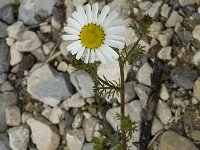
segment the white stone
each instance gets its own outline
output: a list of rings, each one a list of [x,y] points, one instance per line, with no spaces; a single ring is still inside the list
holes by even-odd
[[[13,46],[13,44],[10,49],[10,53],[11,59],[10,60],[10,64],[13,66],[21,62],[23,57],[23,54],[22,53],[15,50]]]
[[[193,88],[193,96],[196,97],[200,102],[200,76],[195,82]]]
[[[49,42],[44,44],[43,46],[43,50],[45,54],[46,55],[50,54],[52,51],[55,45],[55,43],[51,41]]]
[[[21,121],[23,124],[27,122],[28,119],[32,118],[33,114],[32,113],[24,112],[22,113],[22,117]]]
[[[170,16],[166,22],[165,26],[169,28],[169,27],[173,27],[178,23],[184,22],[183,21],[183,17],[180,15],[179,15],[177,11],[172,11],[171,15]]]
[[[150,27],[150,31],[149,36],[157,39],[159,34],[164,28],[162,23],[160,22],[153,22]]]
[[[49,119],[50,119],[50,121],[54,124],[58,124],[64,116],[64,111],[59,107],[54,107],[52,110],[52,112]]]
[[[200,25],[196,25],[192,33],[193,37],[194,38],[198,40],[199,42],[200,40]]]
[[[155,116],[154,117],[153,122],[151,130],[151,135],[154,135],[159,131],[164,128],[164,126],[159,119]]]
[[[62,61],[63,62],[60,62],[57,68],[57,70],[64,72],[66,72],[68,68],[68,64],[66,62]]]
[[[21,35],[23,34],[26,29],[24,26],[23,22],[19,21],[15,23],[9,26],[8,26],[7,30],[9,38],[10,37],[19,40],[17,39],[21,39]]]
[[[85,142],[85,137],[83,129],[76,129],[68,131],[66,137],[67,143],[69,150],[81,150],[83,146],[84,140]]]
[[[88,1],[86,0],[73,0],[74,7],[75,6],[83,5]]]
[[[77,113],[73,121],[72,126],[74,129],[80,128],[83,120],[83,114],[81,113]]]
[[[15,126],[20,125],[21,119],[21,115],[19,107],[15,106],[9,106],[11,107],[7,107],[6,110],[6,121],[7,125],[11,126]]]
[[[172,8],[167,5],[169,4],[163,4],[161,8],[161,16],[166,17],[164,18],[168,18]]]
[[[78,93],[77,93],[73,95],[72,94],[71,98],[68,99],[67,102],[68,107],[78,107],[76,108],[80,107],[83,107],[85,104],[85,99],[81,97],[82,96]]]
[[[179,0],[180,5],[183,6],[190,5],[194,5],[196,2],[196,0]]]
[[[171,55],[172,47],[171,46],[167,46],[165,47],[164,47],[159,51],[157,55],[158,57],[159,58],[163,60],[171,60]]]
[[[7,45],[10,46],[14,43],[15,39],[11,38],[12,37],[7,37],[6,40]]]
[[[160,12],[160,8],[162,4],[162,1],[158,1],[154,3],[153,4],[150,9],[146,12],[148,15],[154,19],[156,19],[158,16]]]
[[[49,107],[47,107],[43,110],[41,114],[42,114],[42,117],[43,115],[46,119],[50,120],[50,117],[52,112],[52,108],[48,106]]]
[[[199,65],[200,67],[200,50],[199,50],[194,54],[193,59],[194,60],[192,60],[194,65],[198,67]]]
[[[162,86],[160,92],[160,98],[163,100],[168,100],[169,98],[169,94],[165,84],[162,84]]]
[[[167,124],[170,118],[172,118],[172,116],[171,111],[169,107],[167,107],[167,104],[160,100],[159,101],[157,107],[156,114],[160,120],[161,120],[163,124]]]
[[[152,3],[153,2],[147,1],[143,1],[145,2],[138,3],[139,8],[143,11],[145,11],[149,10],[150,7],[151,9]]]
[[[12,150],[27,150],[28,145],[29,141],[29,134],[30,132],[27,126],[23,125],[15,127],[9,129],[8,131],[10,144],[9,144]]]
[[[32,135],[32,140],[36,145],[38,150],[56,150],[59,145],[60,141],[60,137],[58,133],[58,130],[56,126],[53,126],[47,121],[43,118],[30,118],[27,122],[31,129]]]
[[[172,28],[169,28],[161,32],[158,36],[158,40],[159,40],[161,45],[163,46],[167,46],[170,45],[170,42],[174,35],[174,32]]]
[[[142,65],[138,71],[136,75],[136,80],[137,78],[138,82],[142,83],[148,86],[151,86],[151,75],[153,72],[153,70],[149,64],[150,63],[146,63]]]
[[[45,26],[40,26],[40,31],[43,33],[50,33],[51,31],[51,26],[49,25],[43,25]]]

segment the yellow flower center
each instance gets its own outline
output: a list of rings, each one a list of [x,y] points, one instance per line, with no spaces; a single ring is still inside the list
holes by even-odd
[[[89,24],[83,27],[83,28],[80,34],[80,38],[82,43],[86,48],[95,49],[101,46],[103,43],[105,39],[105,34],[103,29],[100,25],[92,24],[93,23]]]

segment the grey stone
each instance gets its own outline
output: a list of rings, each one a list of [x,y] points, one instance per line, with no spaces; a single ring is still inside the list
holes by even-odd
[[[5,40],[0,40],[0,74],[3,73],[8,72],[10,64],[10,51],[8,46],[7,45]]]
[[[72,126],[74,129],[80,128],[84,117],[82,113],[77,113],[73,121]]]
[[[9,142],[8,135],[5,133],[0,133],[0,149],[3,150],[10,150]]]
[[[170,42],[174,35],[174,32],[172,28],[169,28],[161,32],[158,36],[158,40],[159,40],[161,45],[163,46],[167,46],[170,45]]]
[[[7,79],[7,74],[5,73],[1,74],[0,75],[0,84],[3,84]]]
[[[94,148],[94,144],[92,143],[84,143],[82,150],[93,150]]]
[[[194,19],[194,21],[195,19],[197,23],[200,23],[200,14],[197,12],[196,12],[192,14],[192,16]]]
[[[28,145],[29,141],[29,134],[30,132],[28,127],[24,125],[22,125],[20,126],[14,127],[9,129],[8,132],[9,136],[10,144],[11,149],[16,150],[27,150]]]
[[[192,33],[190,31],[184,30],[185,31],[178,32],[178,37],[180,41],[184,42],[188,42],[192,41]]]
[[[192,89],[195,81],[197,78],[197,72],[196,70],[192,70],[188,68],[190,67],[178,67],[172,70],[171,71],[170,77],[172,81],[180,87],[181,87],[185,89]]]
[[[6,120],[6,113],[5,111],[6,107],[10,107],[9,106],[17,104],[18,97],[16,93],[14,92],[7,92],[0,94],[0,121],[1,119],[0,124],[0,132],[5,131],[7,129]]]
[[[181,136],[175,132],[173,131],[167,131],[163,133],[161,137],[160,144],[160,149],[165,150],[178,150],[176,149],[185,150],[198,150],[198,149],[195,145],[195,144],[190,141],[190,140],[185,137]]]
[[[146,63],[141,66],[136,75],[136,80],[137,78],[138,82],[142,83],[148,86],[151,86],[151,75],[153,72],[153,70],[147,61]]]
[[[143,11],[145,11],[150,10],[148,9],[152,6],[152,2],[148,1],[143,1],[145,2],[141,2],[138,4],[139,8]]]
[[[8,35],[7,30],[8,25],[0,21],[0,38],[4,38]]]
[[[0,87],[0,91],[3,92],[13,91],[14,89],[14,88],[9,81],[7,81],[3,83]]]
[[[74,85],[76,89],[83,98],[87,98],[92,97],[94,96],[93,87],[94,87],[94,83],[91,78],[89,74],[85,71],[83,70],[80,70],[76,71],[70,74],[70,78],[73,85]]]
[[[56,126],[52,125],[48,121],[41,117],[36,117],[38,118],[31,118],[27,120],[27,124],[30,126],[32,135],[32,140],[36,145],[38,150],[56,150],[59,145],[60,141],[60,135],[58,134],[59,132]]]
[[[14,23],[15,19],[14,18],[14,6],[11,4],[7,4],[9,5],[6,5],[1,8],[0,9],[0,19],[9,24],[10,24]]]
[[[159,119],[155,116],[154,117],[153,122],[151,130],[151,135],[154,135],[159,131],[164,128],[164,126]]]
[[[87,141],[90,142],[93,140],[94,133],[96,124],[99,123],[99,120],[93,117],[88,118],[90,119],[85,118],[83,122],[83,126],[82,124],[84,130],[85,136]]]
[[[146,12],[148,15],[154,19],[155,19],[159,16],[160,10],[161,4],[162,6],[162,1],[158,1],[154,3],[153,4],[150,9]]]
[[[85,137],[83,129],[74,129],[69,131],[68,130],[66,137],[67,143],[69,150],[81,150],[83,146],[84,140],[85,142]]]
[[[195,5],[187,5],[183,7],[183,11],[188,15],[191,15],[195,13],[196,9],[194,6]]]
[[[161,22],[157,22],[155,21],[151,24],[150,29],[150,31],[149,36],[150,36],[157,39],[158,37],[158,36],[164,28],[162,23]]]
[[[179,2],[181,6],[192,5],[196,3],[196,0],[179,0]]]
[[[58,105],[61,101],[66,99],[70,97],[72,95],[73,89],[73,88],[64,74],[60,73],[59,73],[49,65],[47,64],[36,70],[31,74],[27,81],[27,90],[32,96],[45,103],[49,105],[54,106]]]
[[[51,122],[51,123],[56,124],[58,124],[64,116],[64,111],[59,107],[55,107],[52,109],[51,116],[50,114],[49,118]]]
[[[42,22],[43,19],[46,18],[51,15],[53,7],[56,2],[56,0],[42,0],[44,1],[36,0],[22,0],[22,1],[19,8],[19,13],[18,20],[22,20],[25,24],[30,25],[37,24],[41,22]]]
[[[177,13],[179,12],[173,11],[172,12],[170,16],[166,22],[165,26],[168,27],[174,27],[177,23],[181,23],[183,21],[183,17],[182,16]]]
[[[140,124],[141,120],[141,114],[140,114],[142,107],[140,102],[141,101],[135,100],[129,103],[125,104],[125,115],[128,115],[129,114],[132,120],[135,121],[139,124]],[[112,108],[108,110],[106,114],[106,118],[108,122],[112,127],[115,131],[120,127],[120,123],[116,116],[116,113],[120,113],[120,107],[115,107],[117,108]],[[131,139],[132,143],[134,140],[134,142],[138,142],[139,140],[140,131],[140,127],[138,125],[136,133],[135,131],[133,135],[133,139]]]
[[[159,51],[157,55],[160,59],[165,60],[170,60],[171,58],[172,47],[171,46],[168,46],[164,47]]]
[[[169,4],[163,4],[161,8],[161,16],[166,17],[164,18],[168,18],[172,8],[167,5]]]
[[[83,107],[85,104],[85,99],[83,99],[79,93],[77,93],[73,95],[69,98],[68,98],[67,102],[67,106],[70,107],[76,107],[74,108]]]
[[[15,126],[20,125],[21,119],[21,115],[20,110],[18,106],[10,106],[6,108],[6,121],[7,125],[11,126]]]
[[[194,54],[193,59],[194,60],[192,60],[194,65],[198,67],[199,65],[200,67],[200,50],[199,50]]]
[[[200,25],[196,25],[192,33],[193,37],[194,38],[198,40],[199,42],[200,40]]]
[[[17,22],[16,22],[13,24],[9,26],[8,26],[7,30],[8,34],[8,36],[13,38],[17,40],[20,40],[21,39],[21,35],[25,32],[26,29],[23,23],[24,22],[19,21]]]
[[[38,61],[44,62],[46,58],[44,53],[42,49],[43,48],[39,48],[30,52],[36,57]]]

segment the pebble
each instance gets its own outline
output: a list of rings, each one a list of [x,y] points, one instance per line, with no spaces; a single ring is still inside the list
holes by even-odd
[[[8,25],[5,23],[0,21],[0,38],[4,38],[8,35],[7,30]]]
[[[59,31],[61,29],[61,25],[60,21],[56,20],[55,17],[52,17],[51,22],[52,27],[57,30]]]
[[[34,25],[42,22],[43,19],[46,18],[52,14],[52,10],[54,5],[56,2],[56,0],[43,0],[42,2],[39,0],[25,0],[20,3],[19,12],[18,20],[22,20],[25,24],[30,25]]]
[[[45,117],[46,119],[50,120],[50,117],[52,113],[52,108],[48,106],[42,111],[41,115]]]
[[[24,112],[22,114],[22,119],[21,120],[22,124],[27,123],[27,120],[33,117],[33,114],[32,113]]]
[[[161,45],[163,46],[167,46],[170,45],[170,42],[174,35],[174,32],[172,28],[169,28],[161,32],[158,36],[158,40],[159,40]]]
[[[11,149],[16,150],[27,150],[29,141],[29,135],[30,131],[28,127],[26,125],[22,125],[20,126],[14,127],[9,129],[8,131],[10,144]]]
[[[43,45],[43,50],[45,54],[46,55],[50,54],[55,46],[55,43],[51,41],[46,43]]]
[[[160,98],[163,100],[168,100],[170,96],[166,86],[167,85],[163,84],[162,85],[160,92]]]
[[[83,113],[77,113],[73,121],[72,126],[74,129],[80,128],[82,124],[83,118],[84,118]]]
[[[186,14],[191,16],[194,12],[195,14],[196,8],[193,6],[195,5],[187,5],[183,7],[183,10]]]
[[[148,1],[143,1],[145,2],[141,2],[138,4],[139,8],[143,11],[146,11],[150,9],[152,6],[152,2]]]
[[[10,150],[9,141],[8,135],[5,133],[0,133],[0,149],[3,150]]]
[[[92,97],[94,96],[93,87],[94,87],[94,83],[92,79],[88,73],[86,71],[82,70],[77,70],[79,71],[74,71],[74,72],[70,74],[70,78],[72,83],[76,89],[83,98],[87,98]]]
[[[12,46],[15,51],[24,52],[29,52],[36,49],[40,47],[42,43],[41,42],[39,38],[35,32],[30,31],[26,31],[21,35],[20,39],[21,37],[21,39],[15,42]]]
[[[178,0],[180,5],[183,6],[190,5],[194,5],[196,2],[196,0],[188,0],[190,1],[186,0]]]
[[[60,62],[57,68],[58,71],[66,72],[68,68],[68,64],[66,62],[62,61],[63,62]]]
[[[129,114],[132,120],[137,122],[139,125],[141,121],[141,114],[140,114],[142,107],[141,102],[137,100],[135,100],[129,103],[125,104],[125,115]],[[108,122],[112,127],[115,131],[120,127],[120,123],[118,119],[117,121],[116,114],[116,113],[120,113],[120,107],[115,107],[117,108],[112,108],[108,110],[106,114],[106,118]],[[139,127],[136,129],[138,130],[133,133],[133,139],[130,141],[134,140],[132,141],[137,142],[139,141],[140,130]]]
[[[178,12],[173,10],[171,14],[170,15],[170,16],[167,21],[166,20],[165,26],[169,28],[169,27],[173,27],[178,23],[184,22],[183,21],[183,17],[181,15],[180,16]]]
[[[59,104],[62,100],[66,99],[72,95],[73,89],[69,81],[64,74],[60,73],[59,73],[53,68],[49,65],[47,64],[36,70],[31,74],[27,81],[27,90],[32,96],[45,103],[53,107]]]
[[[0,4],[0,8],[1,6],[0,11],[0,19],[7,23],[7,24],[11,24],[15,21],[14,16],[14,8],[13,4],[9,4],[4,5],[4,6]],[[12,3],[14,3],[14,1],[12,0]],[[6,2],[8,1],[4,1],[2,2]]]
[[[79,107],[83,107],[85,104],[85,99],[81,97],[82,96],[78,93],[77,93],[73,95],[67,100],[67,103],[68,107],[74,107],[78,108]]]
[[[64,119],[64,111],[59,107],[54,107],[51,112],[50,116],[49,117],[49,121],[50,119],[51,123],[55,124],[59,124],[59,122],[60,122],[63,117]]]
[[[170,77],[172,81],[180,87],[181,87],[185,89],[192,89],[195,81],[197,78],[197,72],[196,70],[192,70],[188,67],[187,67],[181,66],[183,67],[179,67],[175,68],[172,70],[171,71]]]
[[[21,119],[21,115],[20,110],[18,106],[9,106],[11,107],[7,107],[6,110],[6,121],[7,125],[11,126],[15,126],[20,125]]]
[[[22,61],[23,57],[23,54],[20,52],[16,51],[13,45],[10,47],[10,58],[11,56],[10,63],[13,67],[14,66],[18,64]]]
[[[46,58],[44,52],[42,48],[39,48],[30,52],[35,56],[38,61],[43,62],[44,62]]]
[[[168,6],[170,5],[167,4],[163,4],[161,8],[161,16],[166,17],[164,18],[168,18],[171,12],[172,8]]]
[[[193,60],[192,61],[194,65],[198,67],[199,65],[200,67],[200,50],[198,50],[193,56]]]
[[[94,144],[92,143],[84,143],[82,150],[94,150]]]
[[[34,144],[36,144],[38,150],[56,150],[60,142],[60,137],[58,133],[59,133],[57,127],[52,125],[46,120],[44,118],[40,117],[41,118],[31,118],[27,120],[27,124],[30,126],[32,135],[32,140]]]
[[[26,29],[23,23],[24,22],[19,21],[12,24],[13,25],[8,26],[7,30],[8,34],[8,36],[17,40],[21,39],[22,34],[26,31]]]
[[[10,46],[14,43],[15,39],[11,38],[12,37],[7,37],[6,40],[7,45]]]
[[[162,6],[162,1],[158,1],[154,3],[153,4],[146,13],[151,17],[154,19],[155,19],[159,16],[160,10],[161,4]]]
[[[88,118],[90,119],[85,118],[82,125],[85,135],[87,143],[88,142],[92,142],[94,135],[95,127],[97,123],[98,125],[99,121],[99,120],[93,117]]]
[[[159,100],[156,111],[156,114],[163,124],[167,124],[170,118],[172,118],[172,114],[170,108],[168,107],[166,103],[160,100]]]
[[[8,72],[10,64],[10,51],[8,46],[7,45],[5,40],[1,40],[0,38],[0,74],[7,72]]]
[[[3,84],[7,79],[7,74],[5,73],[1,74],[0,75],[0,84]]]
[[[153,73],[153,69],[151,67],[148,62],[147,62],[143,64],[138,71],[136,75],[136,79],[139,80],[137,81],[148,86],[151,86],[151,74]]]
[[[158,57],[159,58],[163,60],[170,60],[173,58],[171,57],[172,47],[171,46],[168,46],[164,47],[159,51],[157,55]]]
[[[164,28],[162,23],[161,22],[157,22],[155,21],[151,24],[150,29],[150,31],[149,36],[157,39],[158,37],[158,36]]]
[[[193,37],[194,38],[198,40],[199,42],[200,40],[200,25],[196,25],[192,33]]]
[[[173,131],[165,131],[162,135],[160,141],[160,149],[165,150],[178,150],[176,149],[185,150],[198,150],[198,149],[195,145],[194,143],[193,143],[188,139],[182,136],[181,136],[175,132]]]
[[[69,150],[82,150],[83,145],[85,140],[85,137],[83,129],[75,129],[68,131],[66,137],[67,143]]]
[[[155,116],[154,116],[151,130],[151,135],[156,135],[156,133],[164,128],[164,126],[160,120]]]
[[[195,82],[193,88],[193,96],[196,97],[200,102],[200,76]]]
[[[41,26],[40,29],[41,33],[50,33],[51,31],[51,25],[43,25],[45,26]]]
[[[192,14],[193,19],[198,23],[200,23],[200,14],[197,12],[196,12]]]
[[[135,82],[131,81],[130,82],[126,82],[125,85],[125,103],[127,103],[135,98],[136,98],[136,91],[135,93],[134,88]],[[119,104],[120,103],[120,99],[118,99]]]
[[[188,43],[188,42],[192,41],[192,33],[190,31],[184,30],[185,31],[178,32],[178,37],[180,41]]]

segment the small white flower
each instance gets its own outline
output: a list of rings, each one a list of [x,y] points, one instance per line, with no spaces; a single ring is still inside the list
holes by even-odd
[[[122,19],[118,19],[118,14],[115,10],[109,13],[110,7],[106,5],[98,16],[98,5],[99,4],[95,3],[91,5],[89,4],[85,5],[84,9],[80,6],[76,7],[76,11],[72,15],[72,17],[67,18],[68,27],[64,27],[64,31],[69,34],[62,36],[63,40],[70,40],[75,41],[66,47],[74,56],[76,53],[76,59],[80,59],[83,55],[85,64],[89,62],[94,64],[94,61],[99,59],[103,63],[109,63],[118,58],[118,54],[112,49],[114,48],[123,49],[125,44],[125,38],[117,35],[125,31],[125,27]]]

